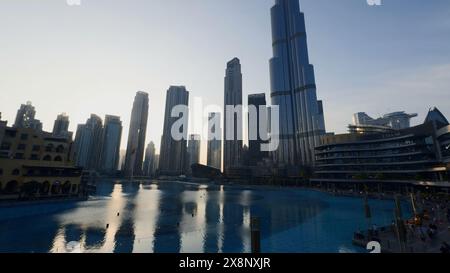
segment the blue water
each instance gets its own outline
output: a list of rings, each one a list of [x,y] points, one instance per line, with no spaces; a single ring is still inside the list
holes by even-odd
[[[223,253],[250,252],[250,218],[256,216],[261,218],[261,247],[263,252],[310,252],[319,253],[360,252],[364,250],[351,246],[353,231],[367,227],[361,198],[337,197],[315,191],[287,188],[204,185],[175,182],[155,182],[143,184],[124,182],[103,182],[98,185],[97,194],[88,201],[20,206],[12,208],[0,208],[0,252],[51,252],[56,253],[74,251],[110,253],[150,253],[154,252],[165,253],[181,252],[196,253]],[[391,224],[393,217],[394,202],[386,200],[370,200],[374,223],[379,226]],[[410,211],[405,205],[404,212]]]

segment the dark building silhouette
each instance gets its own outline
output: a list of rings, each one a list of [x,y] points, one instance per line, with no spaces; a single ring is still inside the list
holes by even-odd
[[[31,102],[27,102],[26,104],[22,104],[17,113],[13,127],[16,128],[27,128],[34,129],[38,131],[42,131],[42,124],[39,120],[35,119],[36,112],[34,107]]]
[[[221,121],[220,113],[209,113],[208,121],[214,124],[214,120],[217,119],[216,125],[211,125],[210,134],[208,137],[207,150],[207,165],[217,169],[221,170],[222,164],[222,142],[220,137],[218,138],[215,136],[222,136]]]
[[[106,115],[102,138],[102,143],[103,145],[101,155],[101,165],[100,167],[102,172],[108,174],[114,174],[118,171],[119,163],[120,152],[120,148],[122,133],[122,122],[118,116]]]
[[[242,77],[240,59],[235,58],[227,63],[225,80],[224,101],[224,133],[223,137],[224,139],[223,158],[224,172],[226,173],[229,168],[239,166],[241,165],[242,148],[243,144],[242,125],[242,117],[235,113],[234,114],[227,110],[227,106],[242,107]]]
[[[76,165],[85,169],[92,170],[98,170],[100,166],[100,162],[102,147],[102,135],[103,127],[101,118],[92,113],[90,117],[85,124],[80,124],[77,129],[74,146],[74,157]]]
[[[142,175],[142,168],[145,145],[148,115],[149,105],[149,100],[148,93],[143,92],[139,91],[141,92],[137,92],[133,105],[129,131],[127,148],[125,160],[124,170],[124,175],[129,176]]]
[[[69,136],[72,137],[72,134],[68,131],[69,127],[69,117],[64,113],[58,115],[57,118],[54,123],[53,132],[52,132],[54,136],[58,136],[65,137]]]
[[[248,127],[249,143],[247,155],[248,164],[251,166],[255,166],[260,162],[266,157],[269,156],[268,152],[261,151],[261,145],[266,142],[261,139],[260,128],[261,122],[265,122],[268,126],[268,120],[265,93],[260,94],[254,94],[248,96],[248,101],[249,109],[253,106],[256,111],[256,119],[250,120],[253,118],[249,112],[249,122]],[[251,134],[250,130],[256,130],[256,139],[250,139]],[[255,113],[252,114],[255,115]]]
[[[173,124],[180,119],[177,117],[172,117],[171,114],[174,107],[179,105],[188,106],[189,100],[189,93],[184,86],[172,86],[167,90],[166,101],[163,134],[161,144],[159,166],[160,175],[180,175],[186,173],[187,165],[187,128],[182,128],[184,133],[183,139],[179,140],[174,139],[171,132]]]

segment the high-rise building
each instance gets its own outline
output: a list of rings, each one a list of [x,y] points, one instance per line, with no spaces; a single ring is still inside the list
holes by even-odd
[[[103,130],[102,121],[100,117],[92,113],[90,117],[85,124],[79,124],[77,130],[75,139],[74,150],[74,155],[76,166],[84,168],[90,170],[97,170],[99,169],[102,146],[102,132]]]
[[[242,77],[240,59],[236,58],[227,63],[224,93],[224,138],[224,159],[223,157],[224,172],[227,173],[229,168],[236,167],[241,165],[241,159],[243,143],[242,126],[242,111],[240,115],[231,111],[226,107],[242,107]]]
[[[103,173],[110,174],[114,174],[118,169],[119,165],[120,152],[120,148],[122,133],[122,122],[118,116],[106,115],[105,120],[102,139],[102,143],[103,145],[101,153],[101,164],[100,168]]]
[[[267,142],[261,139],[260,130],[260,126],[263,121],[268,126],[268,110],[266,104],[266,98],[264,93],[259,94],[253,94],[248,96],[248,106],[256,109],[256,117],[252,117],[249,111],[249,120],[248,131],[249,140],[248,153],[248,161],[250,166],[256,166],[258,162],[261,162],[264,158],[268,156],[267,152],[262,151],[261,145]],[[253,134],[249,131],[254,130]]]
[[[201,140],[201,136],[196,134],[193,134],[189,136],[188,145],[187,152],[188,150],[188,172],[191,173],[191,166],[194,164],[199,164],[200,162],[200,156]]]
[[[14,125],[12,126],[15,128],[27,128],[34,129],[38,131],[42,131],[42,124],[39,120],[35,119],[36,112],[34,107],[31,102],[27,102],[26,104],[22,104],[17,113]]]
[[[222,131],[220,124],[221,118],[219,113],[210,113],[208,117],[208,121],[212,123],[214,119],[217,119],[217,123],[213,123],[212,127],[210,129],[210,135],[208,136],[207,153],[207,165],[214,168],[221,169],[222,161],[221,162],[222,156],[222,145],[221,138],[216,138],[217,134],[221,135]],[[216,129],[216,125],[220,125],[217,127]]]
[[[55,120],[53,128],[53,132],[52,132],[54,136],[69,137],[69,136],[72,137],[72,133],[71,133],[68,131],[69,127],[69,118],[67,114],[63,113],[58,115],[56,120]]]
[[[166,99],[163,133],[161,143],[159,167],[160,173],[164,175],[178,175],[185,174],[187,165],[186,149],[187,149],[186,145],[187,133],[188,128],[183,128],[183,134],[185,134],[181,140],[175,140],[171,133],[172,127],[179,118],[171,116],[172,110],[175,106],[181,105],[188,106],[189,98],[189,93],[184,86],[172,86],[167,90]]]
[[[273,57],[270,61],[271,89],[272,105],[279,106],[280,116],[279,146],[274,155],[274,162],[281,166],[291,166],[314,165],[314,147],[320,144],[320,136],[325,135],[325,126],[322,103],[317,100],[314,68],[309,61],[304,14],[300,12],[299,0],[277,0],[271,10],[273,46]]]
[[[125,149],[121,149],[120,151],[119,160],[119,169],[123,172],[125,167],[125,163],[126,151]]]
[[[142,175],[142,166],[144,153],[147,125],[149,105],[149,98],[148,93],[142,92],[137,92],[134,101],[131,117],[127,148],[126,156],[125,160],[124,173],[127,176]]]
[[[155,166],[156,161],[155,163],[156,158],[155,151],[155,146],[153,142],[150,142],[147,147],[145,153],[144,165],[143,170],[143,174],[146,176],[154,176]]]
[[[154,175],[158,172],[157,171],[159,168],[160,155],[158,154],[156,154],[155,157],[155,159],[153,171]]]

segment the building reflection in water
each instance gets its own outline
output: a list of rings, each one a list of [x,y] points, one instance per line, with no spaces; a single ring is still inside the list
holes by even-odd
[[[297,230],[291,237],[291,241],[283,242],[283,246],[298,241],[307,239],[326,244],[332,238],[322,235],[326,233],[333,236],[332,225],[324,226],[323,222],[330,216],[320,214],[328,208],[328,203],[319,198],[314,198],[297,192],[283,191],[281,195],[277,189],[245,188],[170,182],[136,183],[125,182],[107,183],[100,183],[98,196],[87,202],[81,202],[72,208],[54,216],[50,229],[53,229],[54,238],[50,252],[68,252],[67,246],[68,242],[79,242],[82,252],[149,253],[176,253],[180,252],[197,253],[231,253],[251,251],[250,232],[250,217],[261,217],[262,244],[264,248],[276,250],[281,246],[275,235],[297,228],[303,225],[311,228]]]
[[[153,252],[154,246],[154,237],[156,226],[156,221],[158,218],[160,213],[159,206],[161,193],[158,188],[158,184],[144,185],[141,184],[139,192],[136,198],[136,209],[134,212],[134,220],[140,224],[135,225],[135,236],[133,253],[149,253]]]
[[[321,208],[313,206],[304,207],[294,206],[290,203],[277,202],[277,206],[268,206],[267,201],[260,204],[257,202],[265,199],[255,191],[230,188],[225,190],[224,186],[188,184],[165,182],[146,184],[124,182],[113,184],[109,198],[91,201],[88,211],[83,205],[69,214],[60,218],[60,227],[54,240],[51,252],[64,252],[68,242],[76,241],[80,243],[82,252],[153,253],[176,253],[181,252],[190,253],[251,252],[250,233],[250,220],[253,215],[261,217],[264,225],[268,228],[262,230],[263,237],[280,231],[280,222],[287,228],[315,215]],[[102,187],[102,195],[105,196],[105,191]]]

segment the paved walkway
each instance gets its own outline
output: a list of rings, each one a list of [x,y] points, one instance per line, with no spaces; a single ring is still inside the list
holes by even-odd
[[[406,225],[407,237],[407,243],[401,248],[395,225],[381,228],[378,231],[378,240],[381,244],[381,251],[387,253],[441,253],[441,248],[444,242],[450,245],[450,222],[448,221],[447,212],[448,204],[442,202],[440,203],[428,201],[424,201],[421,205],[426,212],[427,220],[424,220],[421,227],[416,227],[412,225]],[[427,233],[430,224],[434,224],[437,228],[436,233],[431,238]],[[366,246],[368,242],[367,239],[353,241],[355,244],[361,246]],[[438,204],[439,204],[444,207],[438,209]]]

